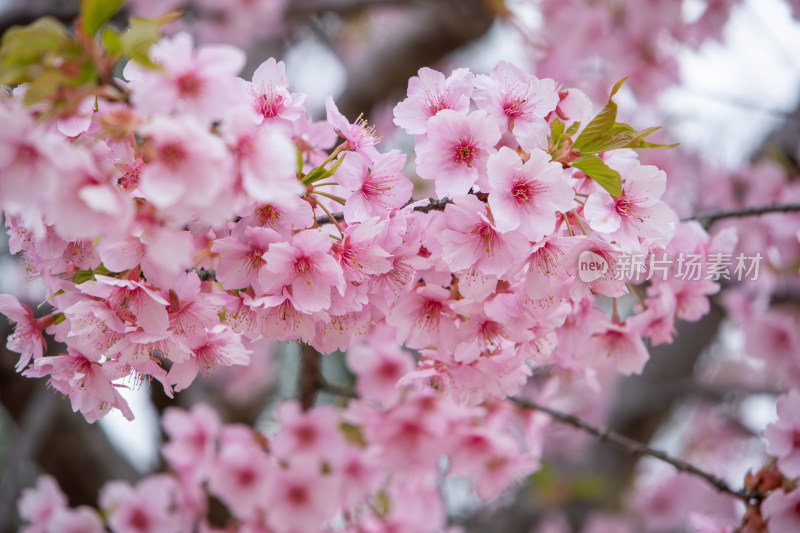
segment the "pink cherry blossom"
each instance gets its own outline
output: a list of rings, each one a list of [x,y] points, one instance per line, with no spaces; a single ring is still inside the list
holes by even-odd
[[[289,81],[285,74],[285,65],[283,61],[277,61],[273,58],[270,58],[256,69],[253,75],[252,83],[246,88],[252,97],[252,105],[259,118],[258,122],[265,121],[285,121],[289,123],[296,120],[305,114],[303,104],[307,95],[296,93],[290,93],[288,89]]]
[[[761,505],[761,511],[762,515],[767,521],[767,527],[768,533],[782,533],[797,530],[800,526],[800,488],[787,493],[782,490],[777,490],[770,493]]]
[[[336,492],[338,483],[332,475],[323,473],[317,458],[298,458],[291,462],[287,468],[276,469],[266,497],[270,504],[267,521],[276,533],[312,533],[320,530],[323,523],[333,518],[337,510]]]
[[[294,146],[288,133],[271,125],[256,126],[252,120],[252,112],[231,113],[223,128],[223,136],[234,152],[241,182],[241,186],[251,199],[261,202],[268,202],[277,197],[301,194],[303,190],[297,179],[297,159]]]
[[[304,114],[293,122],[293,141],[302,154],[305,160],[313,165],[320,166],[327,158],[329,154],[325,151],[333,147],[337,140],[337,135],[334,129],[330,123],[325,121],[312,122],[306,114]]]
[[[162,453],[173,469],[182,474],[204,479],[208,474],[213,461],[216,449],[216,441],[221,428],[221,423],[216,413],[206,405],[197,404],[188,412],[173,407],[167,408],[161,421],[165,432],[169,437],[169,442],[162,447]]]
[[[189,345],[196,345],[200,338],[204,336],[206,330],[211,329],[219,323],[219,316],[201,291],[201,282],[195,272],[185,273],[184,279],[170,290],[169,295],[170,304],[169,309],[170,330]]]
[[[75,509],[71,509],[61,508],[56,510],[48,524],[47,533],[106,533],[103,522],[96,510],[86,506],[81,506]]]
[[[455,347],[456,337],[456,328],[451,307],[450,294],[446,289],[436,286],[421,286],[412,292],[406,293],[394,307],[391,314],[387,318],[387,323],[396,327],[398,341],[403,342],[410,348],[423,348],[434,345],[443,350],[451,350]]]
[[[265,268],[270,275],[265,288],[266,292],[280,292],[283,287],[291,287],[293,303],[299,310],[309,313],[319,311],[329,306],[331,301],[331,290],[335,288],[340,294],[344,292],[344,279],[341,267],[329,253],[331,246],[331,239],[320,230],[305,230],[294,235],[290,243],[284,242],[272,244],[267,252],[263,257],[266,262]]]
[[[457,475],[476,476],[475,484],[479,497],[484,500],[492,499],[512,481],[522,479],[537,468],[538,462],[529,455],[520,453],[519,445],[509,436],[495,433],[488,428],[475,428],[462,435],[454,444],[453,451],[450,456],[452,472]]]
[[[190,347],[194,356],[188,360],[175,363],[170,370],[167,379],[175,385],[175,391],[184,390],[194,380],[198,373],[209,376],[217,365],[229,366],[234,365],[246,365],[249,361],[249,351],[242,346],[240,339],[228,328],[224,324],[220,324],[207,331],[207,337],[197,345]]]
[[[621,245],[630,251],[639,249],[639,237],[666,244],[674,233],[677,226],[677,218],[673,210],[660,200],[666,185],[666,174],[656,167],[641,165],[630,171],[623,184],[622,195],[616,199],[603,190],[591,194],[586,202],[584,213],[592,229],[601,232],[613,235]]]
[[[116,312],[117,316],[122,320],[132,324],[137,323],[149,334],[156,335],[164,333],[170,324],[166,307],[168,303],[160,294],[143,284],[135,281],[118,279],[107,276],[95,276],[96,281],[88,281],[80,285],[80,290],[86,294],[105,300],[109,308]]]
[[[354,224],[347,227],[344,239],[341,243],[334,244],[332,248],[338,259],[343,271],[344,278],[351,283],[363,283],[373,277],[388,272],[392,267],[390,255],[380,244],[387,230],[387,222],[378,222],[377,218],[365,220],[363,224]]]
[[[302,311],[295,301],[288,287],[283,287],[281,293],[276,295],[265,295],[251,300],[246,294],[243,301],[258,313],[260,331],[269,338],[281,341],[285,340],[300,339],[307,341],[314,337],[315,324],[311,315]]]
[[[772,424],[768,425],[763,434],[767,444],[767,451],[778,458],[778,466],[782,473],[790,478],[800,477],[800,394],[797,390],[793,390],[787,395],[783,395],[778,399],[777,408],[779,420]]]
[[[546,150],[550,127],[544,118],[555,109],[560,100],[553,79],[539,79],[526,73],[508,61],[500,61],[489,76],[480,75],[476,78],[474,99],[479,108],[484,110],[497,121],[503,131],[512,131],[526,151],[536,148]]]
[[[209,207],[230,182],[230,158],[223,142],[217,137],[212,135],[196,120],[188,117],[170,118],[158,116],[141,129],[141,134],[148,138],[154,157],[141,171],[139,189],[147,200],[160,209],[168,209],[175,214],[177,206],[191,212],[193,208]],[[182,211],[177,211],[180,215],[185,216]]]
[[[498,153],[490,158],[488,165],[490,192],[488,201],[498,230],[505,232],[517,229],[531,241],[538,241],[554,231],[556,220],[556,212],[564,212],[575,207],[574,192],[566,179],[560,164],[550,161],[550,156],[543,151],[535,150],[530,153],[530,159],[524,164],[517,154],[507,147],[502,147]]]
[[[32,523],[28,530],[32,532],[44,532],[47,526],[57,512],[67,506],[67,499],[53,477],[46,475],[41,475],[37,481],[36,487],[24,489],[17,505],[20,517]]]
[[[322,406],[303,412],[298,402],[288,401],[281,404],[278,410],[278,420],[282,426],[281,431],[276,435],[271,444],[271,450],[277,458],[293,461],[298,457],[305,456],[320,458],[330,461],[336,458],[342,452],[345,443],[342,437],[339,427],[339,415],[334,408],[327,406]]]
[[[105,485],[101,491],[99,498],[99,504],[107,514],[108,523],[113,533],[179,533],[180,527],[177,518],[171,510],[175,501],[177,488],[171,478],[164,476],[145,477],[135,488],[123,481],[113,481]]]
[[[446,78],[443,74],[427,67],[419,69],[418,75],[410,78],[408,84],[408,97],[394,107],[394,123],[410,134],[425,134],[427,130],[427,120],[442,110],[449,109],[462,113],[469,112],[469,101],[473,88],[474,75],[467,69],[462,68],[454,70],[450,76]]]
[[[389,209],[399,209],[410,199],[414,184],[401,172],[406,160],[406,155],[394,150],[389,153],[376,156],[370,166],[366,158],[357,153],[348,154],[335,175],[336,182],[352,194],[348,195],[343,210],[345,219],[348,223],[361,222],[370,217],[383,215]]]
[[[64,355],[40,358],[22,374],[31,377],[50,376],[49,384],[55,389],[69,397],[74,412],[80,411],[90,423],[100,419],[111,409],[118,408],[127,419],[133,419],[133,413],[112,382],[117,377],[113,365],[100,363],[79,352],[72,351]]]
[[[421,178],[435,181],[436,193],[439,197],[455,196],[468,193],[473,186],[486,178],[486,167],[489,157],[494,151],[494,146],[500,139],[500,132],[495,122],[489,119],[485,111],[477,111],[467,115],[445,108],[429,120],[427,137],[418,139],[415,149],[417,156],[417,172]]]
[[[244,289],[251,286],[262,292],[262,284],[258,277],[263,277],[265,273],[262,268],[266,263],[264,255],[268,250],[271,243],[283,242],[281,236],[273,230],[266,228],[247,226],[238,238],[228,237],[215,240],[210,250],[220,255],[216,268],[217,280],[221,282],[224,289]]]
[[[586,353],[589,358],[588,363],[600,366],[610,364],[619,372],[624,375],[637,374],[641,373],[649,357],[648,351],[641,337],[641,333],[630,324],[616,324],[610,323],[605,326],[605,331],[596,333],[592,336],[589,344],[586,348]]]
[[[0,294],[0,312],[7,317],[14,326],[14,331],[7,339],[7,348],[20,354],[20,358],[15,368],[19,373],[27,366],[31,359],[37,360],[42,357],[46,343],[42,334],[42,330],[47,327],[48,323],[53,321],[54,317],[50,317],[38,320],[34,318],[32,311],[26,306],[20,303],[15,296]]]
[[[472,195],[463,195],[454,197],[454,203],[446,206],[445,211],[446,228],[437,236],[443,247],[442,258],[454,272],[473,267],[484,274],[501,277],[515,264],[527,255],[528,241],[521,233],[512,231],[501,234],[489,218],[485,204]]]
[[[134,90],[132,94],[134,106],[146,115],[176,112],[194,116],[207,122],[223,119],[230,110],[239,105],[241,92],[237,75],[246,63],[243,51],[228,45],[207,45],[194,52],[192,37],[184,32],[170,38],[164,38],[151,51],[151,57],[163,68],[159,70],[150,70],[133,62],[128,63],[123,73]]]
[[[269,490],[270,480],[275,474],[275,466],[247,429],[243,427],[227,428],[218,455],[213,462],[209,482],[209,490],[224,502],[238,519],[254,519],[268,508],[268,500],[265,493]]]
[[[20,105],[13,102],[3,102],[0,106],[0,120],[5,126],[0,133],[0,171],[3,175],[0,185],[0,207],[8,213],[20,216],[26,225],[31,225],[40,235],[44,229],[41,221],[42,210],[49,201],[50,195],[55,192],[60,176],[59,167],[69,158],[69,148],[62,136],[37,125],[31,113]]]
[[[309,203],[297,196],[276,197],[269,203],[249,205],[239,211],[242,221],[241,227],[253,226],[269,228],[286,237],[290,236],[293,230],[304,229],[313,225],[314,220],[313,209]]]
[[[328,96],[325,100],[325,104],[327,115],[327,120],[331,124],[338,135],[346,140],[345,150],[355,150],[371,162],[380,154],[374,146],[381,140],[374,132],[374,127],[369,127],[366,122],[360,116],[352,125],[343,114],[338,109],[332,97]]]

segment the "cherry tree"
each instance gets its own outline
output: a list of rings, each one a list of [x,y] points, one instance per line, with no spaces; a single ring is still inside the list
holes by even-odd
[[[71,26],[49,16],[6,30],[0,48],[0,80],[7,88],[0,103],[0,199],[11,250],[47,291],[40,303],[0,294],[0,311],[14,327],[7,343],[16,372],[60,393],[82,425],[94,423],[116,410],[132,420],[137,414],[120,391],[149,387],[161,413],[163,469],[140,478],[109,473],[91,501],[69,501],[55,478],[44,473],[14,500],[25,531],[435,532],[460,530],[778,532],[800,528],[797,448],[800,365],[794,300],[799,252],[798,185],[774,164],[760,162],[732,177],[678,151],[648,122],[656,94],[677,78],[668,45],[694,45],[717,36],[733,1],[709,2],[700,18],[686,23],[676,2],[648,1],[648,10],[619,2],[538,2],[545,24],[536,32],[507,5],[481,6],[479,20],[500,19],[528,45],[530,65],[501,61],[486,71],[417,65],[402,75],[401,94],[375,126],[349,108],[379,98],[362,86],[324,100],[323,116],[315,116],[277,58],[261,58],[244,75],[248,49],[279,34],[304,12],[364,7],[310,2],[131,2],[129,21],[120,1],[84,0]],[[671,359],[650,358],[650,347],[682,343],[680,321],[707,325],[723,309],[744,335],[743,357],[710,356],[687,386],[710,398],[764,390],[778,397],[778,419],[754,439],[734,415],[695,401],[679,406],[670,430],[686,442],[676,454],[650,442],[674,402],[661,399],[648,371],[668,387],[691,376],[699,346]],[[614,395],[631,383],[648,384],[636,407],[659,403],[637,439],[612,429]],[[606,465],[594,442],[623,450],[615,492],[600,475],[568,476],[558,470],[579,451],[596,465]],[[277,346],[298,363],[296,392],[264,401]],[[362,14],[374,28],[389,20],[403,27],[402,11],[368,8]],[[377,77],[387,68],[350,50],[351,61]],[[525,515],[516,512],[533,486],[542,505]],[[233,417],[224,405],[250,404],[256,413]],[[492,511],[499,506],[525,522],[511,526]],[[43,389],[29,405],[32,416],[53,394]],[[31,440],[50,421],[21,425]],[[458,509],[457,489],[469,493],[467,511]],[[391,147],[388,135],[395,126],[406,139]],[[323,369],[329,360],[340,361],[338,377]],[[266,404],[271,426],[255,424]],[[593,513],[570,508],[588,500]],[[350,83],[363,83],[356,66]]]

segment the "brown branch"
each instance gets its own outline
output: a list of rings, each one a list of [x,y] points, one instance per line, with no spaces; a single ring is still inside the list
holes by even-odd
[[[716,221],[729,218],[740,218],[754,216],[758,216],[771,213],[777,213],[800,212],[800,204],[775,204],[767,206],[750,207],[718,212],[705,214],[701,214],[681,219],[682,222],[695,220],[701,223],[704,227],[708,228]]]
[[[759,492],[747,489],[733,489],[722,479],[697,467],[692,464],[617,433],[609,429],[594,426],[574,415],[555,410],[532,401],[515,397],[508,397],[509,401],[525,409],[538,410],[565,424],[575,427],[592,435],[604,442],[610,443],[635,456],[646,456],[656,458],[673,466],[677,469],[697,476],[703,479],[720,491],[727,493],[748,503],[762,500],[764,495]],[[353,399],[360,398],[355,391],[327,383],[323,381],[319,385],[319,390],[335,395]]]
[[[388,6],[401,6],[416,2],[414,0],[293,0],[287,8],[287,14],[295,16],[308,16],[323,12],[335,12],[341,14],[346,14],[367,8],[383,7]]]
[[[300,359],[298,375],[297,393],[297,397],[303,409],[308,410],[313,406],[318,392],[322,389],[325,382],[322,373],[322,367],[321,354],[315,349],[307,344],[302,344],[300,350]]]
[[[414,207],[413,210],[418,212],[427,213],[431,211],[440,211],[444,210],[445,206],[454,202],[449,198],[437,199],[433,198],[429,198],[427,204]],[[316,224],[321,225],[333,223],[330,215],[322,215],[315,218]],[[342,212],[331,213],[334,221],[341,222],[344,220],[344,216]],[[486,201],[487,195],[482,195],[479,193],[475,195],[483,201]],[[406,207],[418,201],[413,199],[406,202],[403,207]]]
[[[764,495],[759,492],[747,489],[733,489],[724,480],[685,461],[671,456],[665,452],[651,448],[644,444],[624,436],[606,428],[594,426],[573,415],[552,409],[529,400],[511,397],[510,401],[525,409],[531,409],[543,412],[562,423],[572,426],[592,435],[604,442],[610,443],[635,456],[646,456],[656,458],[673,466],[677,469],[697,476],[703,479],[720,491],[727,493],[748,503],[762,500]]]

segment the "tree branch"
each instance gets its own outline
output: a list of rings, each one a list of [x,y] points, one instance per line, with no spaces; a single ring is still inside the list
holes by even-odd
[[[713,223],[719,220],[729,218],[740,218],[752,216],[758,216],[771,213],[777,213],[800,212],[800,204],[775,204],[767,206],[750,207],[705,214],[700,214],[681,219],[682,222],[695,220],[699,222],[706,228],[710,227]]]
[[[427,213],[431,211],[442,211],[447,204],[451,204],[454,202],[449,198],[437,199],[433,198],[429,198],[427,204],[414,207],[413,210],[418,212]],[[321,225],[333,223],[331,217],[327,215],[323,215],[316,217],[316,224]],[[341,222],[344,220],[344,216],[342,212],[331,213],[334,221]],[[411,199],[402,206],[406,207],[418,201],[418,200]],[[477,193],[476,196],[483,201],[486,201],[487,195],[481,195],[481,193]]]
[[[747,489],[733,489],[722,479],[697,467],[692,464],[677,458],[673,457],[662,451],[651,448],[644,444],[624,436],[606,428],[596,427],[573,415],[552,409],[529,400],[511,397],[510,401],[525,409],[531,409],[543,412],[562,423],[575,427],[598,438],[599,440],[613,444],[630,454],[637,456],[646,456],[656,458],[673,466],[677,469],[697,476],[703,479],[720,491],[727,493],[747,503],[763,499],[764,495],[759,492]]]
[[[324,380],[322,373],[322,367],[321,354],[315,349],[307,344],[302,344],[300,348],[300,361],[298,374],[297,397],[303,409],[308,410],[313,406],[318,392],[323,388]]]
[[[336,12],[342,14],[350,13],[362,9],[389,6],[401,6],[416,2],[413,0],[293,0],[287,7],[287,14],[295,16],[307,16],[322,12]]]

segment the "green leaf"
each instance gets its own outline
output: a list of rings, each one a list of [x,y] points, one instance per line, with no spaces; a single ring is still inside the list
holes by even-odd
[[[565,124],[557,116],[551,123],[551,128],[549,144],[549,148],[550,152],[557,150],[561,144],[561,139],[564,133],[565,129]]]
[[[102,37],[102,41],[108,53],[115,56],[122,55],[123,51],[122,43],[118,32],[112,28],[106,27],[103,32]]]
[[[613,196],[617,198],[621,197],[622,188],[621,177],[619,173],[607,166],[601,158],[595,155],[585,154],[570,165],[580,170],[586,174],[604,188]]]
[[[94,274],[92,270],[79,270],[73,275],[72,279],[73,283],[77,284],[81,284],[87,281],[94,279]]]
[[[306,184],[317,182],[332,176],[343,162],[346,154],[343,154],[331,167],[330,169],[325,169],[323,165],[312,170],[303,178],[302,182]]]
[[[54,293],[42,302],[37,306],[37,310],[39,309],[47,303],[53,298],[62,295],[60,294],[64,294],[64,289],[60,289]]]
[[[368,445],[361,427],[356,425],[350,424],[346,422],[342,422],[340,425],[340,430],[348,443],[362,448]]]
[[[563,137],[566,138],[571,138],[579,129],[582,123],[578,122],[573,122],[568,129],[564,132]]]
[[[66,28],[62,23],[51,17],[44,17],[27,26],[15,26],[6,31],[0,43],[0,83],[12,86],[31,81],[46,68],[59,63],[63,50],[69,47],[72,43]]]
[[[107,276],[113,272],[109,271],[102,263],[94,270],[94,275],[100,275]]]
[[[81,14],[83,30],[87,36],[93,36],[123,5],[125,0],[82,0],[81,5]]]
[[[295,144],[296,153],[297,167],[297,173],[302,172],[304,165],[304,160],[302,152]]]
[[[157,18],[151,19],[136,17],[131,18],[128,30],[120,36],[120,41],[123,54],[133,60],[144,66],[154,69],[160,68],[149,58],[149,49],[160,40],[162,27],[180,16],[180,12],[171,12]]]
[[[53,323],[53,325],[57,325],[65,321],[66,317],[64,313],[58,313]]]
[[[68,81],[67,77],[58,70],[47,70],[30,81],[25,92],[24,99],[24,104],[30,106],[48,100],[58,89],[60,86]]]
[[[589,147],[600,137],[608,133],[615,124],[618,110],[617,105],[612,99],[627,79],[623,78],[613,87],[607,104],[601,111],[586,127],[573,144],[573,148],[580,150],[583,153],[598,153],[591,151]]]
[[[346,154],[343,154],[331,167],[331,168],[324,173],[317,180],[322,180],[333,176],[338,169],[344,161]]]

